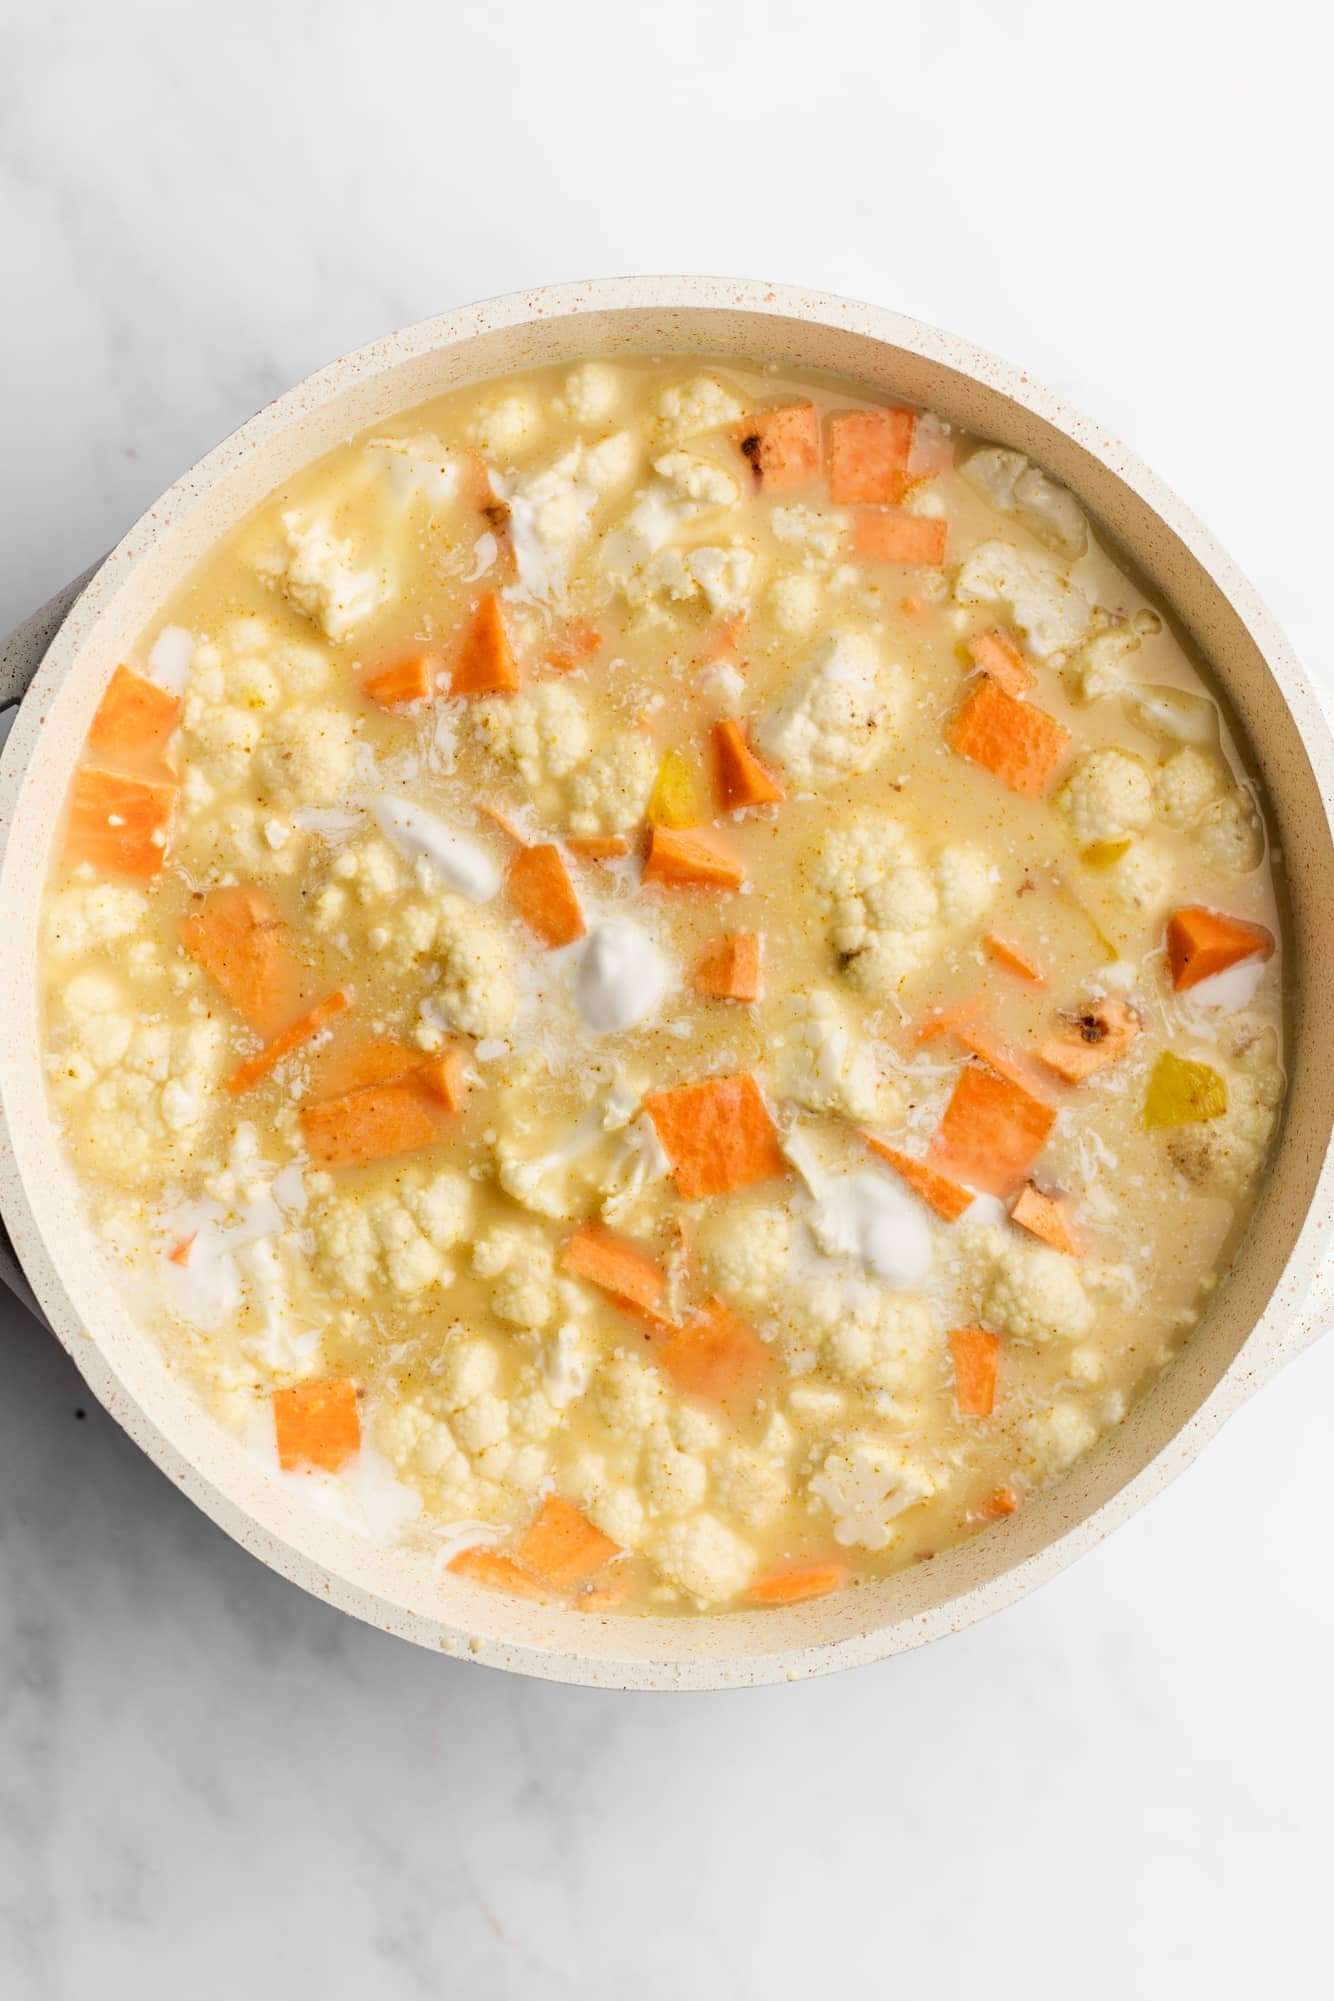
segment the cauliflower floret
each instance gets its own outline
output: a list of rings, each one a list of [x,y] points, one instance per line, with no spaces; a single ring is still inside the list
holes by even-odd
[[[509,458],[535,443],[542,426],[541,411],[534,397],[522,391],[512,391],[481,405],[468,427],[468,436],[488,457]]]
[[[938,935],[941,896],[907,833],[888,817],[865,814],[847,820],[827,833],[816,856],[812,885],[824,908],[831,947],[851,983],[875,998],[888,994],[925,959]]]
[[[515,1223],[496,1226],[476,1240],[473,1251],[473,1267],[480,1277],[497,1280],[491,1292],[491,1307],[498,1317],[512,1325],[529,1329],[545,1328],[555,1317],[560,1303],[554,1248],[550,1239],[539,1227]]]
[[[759,1312],[786,1281],[792,1244],[792,1222],[785,1209],[748,1203],[743,1206],[729,1205],[718,1209],[703,1223],[699,1246],[704,1270],[711,1286],[743,1311]]]
[[[641,1481],[651,1509],[655,1514],[678,1516],[690,1513],[702,1505],[710,1488],[708,1468],[702,1459],[680,1449],[669,1441],[657,1441],[646,1448],[641,1461]]]
[[[816,576],[806,572],[792,571],[779,574],[770,585],[765,601],[770,617],[783,634],[794,637],[805,637],[819,625],[823,609],[821,584]]]
[[[1264,855],[1264,832],[1252,800],[1243,790],[1235,789],[1208,806],[1197,824],[1199,844],[1212,865],[1222,871],[1238,874],[1248,873],[1258,867]]]
[[[630,726],[616,729],[608,743],[573,773],[568,786],[568,825],[575,835],[628,831],[643,819],[656,776],[656,755],[650,737]]]
[[[104,882],[92,886],[67,888],[51,898],[45,912],[44,939],[46,950],[53,959],[70,960],[98,952],[133,935],[146,920],[149,907],[145,894],[127,885]]]
[[[612,1479],[604,1457],[586,1451],[578,1454],[566,1467],[566,1482],[575,1502],[595,1527],[624,1549],[635,1549],[643,1543],[646,1527],[646,1517],[643,1503],[636,1489]]]
[[[503,1398],[490,1390],[480,1394],[457,1411],[452,1420],[452,1430],[459,1443],[468,1454],[475,1459],[506,1441],[509,1428],[508,1410]]]
[[[189,811],[197,804],[202,809],[209,804],[212,796],[195,798],[188,781],[199,767],[207,767],[210,785],[234,786],[246,777],[263,729],[259,715],[245,708],[223,702],[213,703],[205,695],[193,694],[187,698],[180,723],[193,766],[187,774],[186,805]]]
[[[937,857],[934,870],[941,920],[949,926],[963,929],[977,925],[990,907],[994,897],[998,870],[982,850],[964,843],[943,848]]]
[[[1169,757],[1154,773],[1154,795],[1158,812],[1170,827],[1185,829],[1193,827],[1226,786],[1226,775],[1217,758],[1189,744]]]
[[[1049,1476],[1064,1471],[1097,1441],[1098,1428],[1083,1406],[1072,1398],[1058,1398],[1050,1407],[1024,1420],[1023,1433],[1042,1473]]]
[[[1088,1335],[1096,1315],[1073,1258],[1039,1243],[1026,1241],[995,1228],[982,1232],[978,1248],[989,1267],[980,1303],[984,1322],[1019,1339],[1041,1344],[1050,1341],[1076,1342]]]
[[[745,413],[745,405],[715,378],[701,375],[666,389],[658,401],[655,435],[661,442],[671,443],[738,421]]]
[[[227,1055],[225,1027],[217,1018],[190,1019],[177,1025],[154,1015],[142,990],[128,989],[113,975],[88,972],[66,982],[53,1004],[55,1052],[49,1062],[52,1091],[59,1103],[78,1103],[79,1117],[68,1138],[78,1161],[119,1187],[134,1187],[179,1174],[198,1152],[213,1123],[218,1105],[218,1084]],[[137,970],[151,977],[155,969],[145,964]]]
[[[657,1371],[628,1350],[621,1350],[611,1355],[598,1372],[592,1392],[595,1407],[611,1429],[622,1437],[632,1438],[645,1435],[664,1413],[667,1399],[663,1381]]]
[[[1113,747],[1094,751],[1081,759],[1056,795],[1056,803],[1068,818],[1073,836],[1080,846],[1114,842],[1143,830],[1153,818],[1154,797],[1152,776],[1141,758]]]
[[[715,508],[733,506],[740,497],[740,484],[724,469],[712,461],[679,449],[663,455],[654,461],[654,472],[669,484],[680,498],[707,507]]]
[[[435,942],[439,976],[431,996],[423,1005],[426,1020],[435,1020],[479,1039],[503,1037],[512,1022],[517,1000],[511,947],[504,932],[495,921],[457,896],[441,898]]]
[[[653,1542],[649,1551],[660,1572],[692,1596],[706,1603],[735,1597],[753,1577],[756,1562],[754,1549],[715,1516],[705,1512],[670,1524]]]
[[[825,1336],[824,1356],[830,1370],[839,1378],[892,1393],[920,1378],[927,1360],[940,1349],[939,1334],[931,1307],[925,1299],[886,1287],[864,1287],[846,1296]],[[828,1323],[831,1317],[827,1309],[811,1317]],[[832,1305],[833,1288],[828,1288]]]
[[[341,642],[386,602],[392,583],[384,568],[357,567],[357,552],[352,541],[336,539],[327,523],[318,520],[306,523],[297,512],[283,515],[285,552],[273,556],[258,566],[266,579],[280,588],[290,603],[324,631],[329,640]]]
[[[447,1410],[456,1411],[483,1395],[495,1390],[501,1378],[499,1345],[496,1341],[478,1336],[456,1336],[446,1344],[441,1358],[439,1374],[439,1390]]]
[[[807,665],[778,706],[758,723],[756,737],[799,787],[817,789],[874,769],[895,746],[897,726],[905,700],[902,670],[883,659],[874,643],[860,634],[835,634]]]
[[[410,504],[422,497],[432,508],[444,505],[458,494],[461,483],[461,461],[433,433],[421,433],[408,437],[383,437],[370,440],[365,449],[370,463],[382,473],[393,496],[402,504]]]
[[[954,600],[961,605],[986,604],[1007,607],[1012,623],[1024,634],[1029,651],[1041,661],[1078,644],[1087,631],[1093,609],[1083,592],[1065,577],[1048,558],[1025,553],[1006,541],[990,540],[975,547],[960,565],[954,581]]]
[[[769,519],[770,531],[781,542],[802,547],[813,557],[830,564],[841,554],[847,534],[847,516],[821,511],[799,503],[773,507]]]
[[[615,413],[623,397],[623,378],[615,368],[605,363],[587,361],[574,368],[565,379],[561,401],[562,410],[573,422],[583,425],[595,425],[607,422]]]
[[[509,529],[519,581],[506,595],[558,604],[564,599],[569,567],[575,553],[591,532],[594,515],[602,495],[629,478],[639,455],[632,435],[620,432],[592,447],[577,443],[549,466],[527,476],[493,480],[497,492],[510,508]]]
[[[781,1045],[777,1081],[780,1094],[813,1111],[825,1112],[860,1121],[897,1125],[904,1109],[901,1091],[879,1064],[875,1044],[855,1029],[845,1006],[831,993],[820,987],[792,996],[787,1005],[788,1023]]]
[[[717,616],[730,616],[746,604],[754,561],[751,551],[736,545],[724,548],[708,546],[695,549],[686,559],[687,572],[704,596],[711,612]]]
[[[1172,856],[1162,849],[1143,841],[1132,841],[1124,853],[1107,869],[1104,879],[1108,892],[1126,908],[1141,913],[1151,913],[1164,908],[1170,896],[1176,873],[1176,865]]]
[[[1122,692],[1128,685],[1123,663],[1141,644],[1140,632],[1129,621],[1103,626],[1088,636],[1068,663],[1066,675],[1074,693],[1084,702],[1093,702]]]
[[[854,1437],[830,1452],[809,1482],[809,1491],[827,1507],[833,1519],[835,1540],[844,1546],[855,1545],[874,1551],[886,1548],[896,1535],[895,1518],[935,1493],[935,1478],[900,1445],[863,1435]]]
[[[548,681],[516,694],[484,698],[471,704],[471,720],[478,747],[500,764],[513,770],[533,794],[566,777],[589,756],[592,737],[582,700],[574,689],[558,681]]]
[[[344,787],[351,770],[356,732],[352,718],[341,709],[323,705],[317,708],[290,708],[279,711],[266,726],[254,759],[256,774],[270,801],[281,804],[310,803],[325,804]]]
[[[337,1283],[349,1293],[360,1297],[379,1282],[386,1282],[397,1293],[407,1298],[452,1281],[453,1271],[445,1255],[465,1237],[471,1222],[472,1194],[469,1178],[457,1170],[443,1169],[428,1178],[402,1176],[391,1186],[366,1194],[351,1191],[335,1194],[314,1211],[310,1221],[320,1258],[320,1269],[333,1275]]]
[[[959,467],[964,477],[1002,512],[1015,516],[1032,534],[1073,560],[1085,554],[1088,544],[1087,522],[1072,493],[1049,478],[1020,453],[992,447],[975,452]]]
[[[1254,1066],[1227,1075],[1227,1112],[1218,1119],[1168,1129],[1164,1135],[1165,1150],[1173,1166],[1189,1183],[1233,1197],[1250,1185],[1264,1160],[1283,1094],[1283,1077],[1274,1059],[1276,1044],[1272,1031],[1267,1031],[1248,1049],[1245,1060]]]
[[[717,1462],[714,1482],[720,1506],[752,1527],[760,1527],[770,1522],[792,1499],[792,1487],[783,1455],[738,1443],[724,1450]]]

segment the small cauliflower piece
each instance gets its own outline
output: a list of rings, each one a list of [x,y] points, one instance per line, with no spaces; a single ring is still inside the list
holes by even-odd
[[[885,1286],[866,1287],[844,1297],[842,1304],[835,1306],[832,1288],[822,1288],[812,1296],[812,1321],[825,1323],[823,1356],[831,1372],[841,1379],[892,1394],[921,1381],[928,1360],[940,1353],[941,1337],[932,1308],[926,1299]]]
[[[660,1516],[679,1516],[692,1513],[703,1504],[709,1489],[709,1472],[704,1460],[667,1440],[657,1440],[646,1447],[641,1459],[640,1478],[651,1512]]]
[[[506,935],[496,920],[453,894],[440,900],[434,948],[438,963],[436,986],[423,1006],[427,1017],[479,1039],[503,1037],[511,1025],[517,1002],[512,949]]]
[[[1197,824],[1199,844],[1210,863],[1221,871],[1234,874],[1249,873],[1261,864],[1264,854],[1264,832],[1259,816],[1249,795],[1238,788],[1216,800],[1206,808]]]
[[[1188,744],[1165,760],[1154,774],[1154,798],[1158,813],[1170,827],[1188,830],[1198,823],[1205,811],[1224,790],[1227,784],[1227,776],[1219,757]]]
[[[756,724],[756,740],[778,762],[796,786],[817,790],[876,768],[895,747],[905,696],[901,669],[884,659],[873,641],[857,633],[834,634],[799,674],[780,703]]]
[[[490,458],[509,459],[536,443],[542,428],[541,412],[535,397],[523,391],[512,391],[482,404],[468,427],[468,437]]]
[[[739,482],[714,461],[677,449],[654,460],[654,472],[669,485],[678,497],[709,509],[733,506],[740,498]]]
[[[958,567],[953,588],[956,603],[967,606],[980,604],[1001,607],[1025,637],[1029,651],[1040,661],[1076,646],[1087,633],[1093,606],[1080,589],[1066,578],[1050,559],[1022,552],[1011,543],[992,539],[976,546]]]
[[[281,709],[266,725],[254,758],[254,771],[269,801],[287,806],[305,802],[324,806],[344,787],[351,772],[356,730],[350,715],[331,706]]]
[[[989,446],[970,455],[960,466],[961,475],[1000,510],[1020,521],[1032,534],[1071,560],[1083,556],[1088,546],[1088,524],[1074,496],[1032,464],[1023,454]]]
[[[792,1223],[787,1210],[742,1200],[715,1208],[700,1227],[699,1248],[703,1268],[711,1287],[742,1312],[758,1313],[777,1294],[786,1281],[792,1245]]]
[[[365,1193],[358,1189],[336,1192],[314,1210],[310,1219],[320,1263],[317,1269],[327,1273],[351,1296],[361,1297],[381,1282],[406,1299],[451,1282],[454,1273],[446,1255],[465,1238],[471,1223],[472,1189],[466,1174],[446,1168],[428,1177],[417,1173],[401,1173],[391,1186]]]
[[[951,928],[967,929],[979,924],[994,900],[998,873],[996,866],[980,848],[961,843],[944,847],[937,856],[934,871],[941,920]]]
[[[661,1573],[693,1597],[705,1603],[730,1599],[744,1589],[755,1572],[756,1560],[754,1549],[715,1515],[705,1512],[673,1522],[650,1543],[649,1554]]]
[[[991,1227],[980,1233],[979,1251],[987,1271],[982,1290],[981,1307],[984,1324],[1017,1338],[1035,1343],[1080,1341],[1089,1333],[1094,1321],[1094,1308],[1081,1279],[1077,1261],[1064,1253]]]
[[[1238,1068],[1227,1073],[1227,1109],[1220,1118],[1167,1129],[1164,1134],[1165,1151],[1174,1168],[1191,1184],[1233,1199],[1250,1185],[1264,1160],[1283,1095],[1283,1077],[1276,1061],[1276,1037],[1271,1029],[1253,1030],[1243,1021],[1235,1031],[1231,1050]]]
[[[1067,663],[1065,677],[1075,695],[1083,702],[1090,703],[1123,693],[1129,685],[1124,665],[1128,656],[1140,647],[1141,637],[1134,624],[1124,621],[1101,626],[1087,637]]]
[[[1065,1471],[1095,1443],[1098,1436],[1098,1427],[1082,1404],[1071,1397],[1057,1398],[1049,1409],[1035,1413],[1024,1421],[1023,1434],[1043,1476],[1050,1477]]]
[[[591,533],[595,512],[604,494],[631,477],[638,453],[631,434],[620,432],[591,447],[578,442],[550,465],[530,474],[493,480],[497,493],[509,506],[509,531],[519,580],[505,595],[558,606],[564,602],[570,564]]]
[[[45,948],[52,958],[64,961],[85,958],[131,937],[145,922],[150,905],[143,892],[127,885],[101,881],[91,886],[76,886],[60,891],[49,899],[45,913],[43,931]]]
[[[306,523],[296,511],[283,515],[284,551],[259,564],[260,572],[283,593],[291,604],[320,628],[331,641],[342,642],[379,609],[389,597],[391,581],[384,569],[359,565],[354,543],[336,538],[328,524],[317,520]]]
[[[592,733],[583,702],[576,690],[558,681],[548,681],[516,694],[481,698],[470,705],[470,719],[477,747],[497,763],[517,775],[531,794],[538,795],[567,778],[590,754]]]
[[[903,1098],[897,1086],[878,1062],[875,1044],[853,1025],[846,1006],[826,989],[816,987],[789,998],[776,1075],[778,1092],[809,1110],[828,1113],[865,1123],[897,1124],[903,1113]]]
[[[593,1385],[592,1400],[598,1412],[612,1430],[623,1437],[634,1438],[646,1435],[665,1412],[668,1399],[660,1373],[629,1350],[619,1350],[611,1355],[598,1372]]]
[[[550,1238],[537,1226],[519,1223],[497,1225],[479,1237],[473,1247],[473,1269],[480,1277],[495,1280],[490,1297],[492,1309],[501,1320],[524,1329],[546,1328],[558,1314],[559,1296],[554,1248]]]
[[[708,546],[695,549],[686,559],[686,566],[690,576],[703,594],[712,613],[720,617],[729,616],[744,608],[747,602],[754,559],[752,552],[742,547],[733,545],[725,548]]]
[[[778,574],[770,584],[765,600],[767,611],[780,632],[791,637],[805,637],[818,626],[823,610],[822,587],[817,577],[805,571],[789,571]]]
[[[1054,798],[1069,822],[1073,837],[1080,846],[1115,842],[1143,830],[1154,817],[1154,792],[1152,776],[1141,758],[1112,747],[1094,751],[1081,759]]]
[[[1143,915],[1163,911],[1171,897],[1177,874],[1175,860],[1166,851],[1144,840],[1133,840],[1122,854],[1107,869],[1102,879],[1108,893],[1127,909]]]
[[[664,390],[658,402],[654,429],[656,438],[665,445],[737,422],[745,413],[745,405],[715,377],[700,375]]]
[[[992,893],[991,870],[960,858],[965,851],[957,850],[952,865],[942,856],[936,873],[926,867],[912,838],[890,817],[863,812],[827,832],[813,862],[812,889],[823,908],[831,949],[846,976],[857,989],[877,999],[891,993],[940,943],[947,913],[966,912],[968,923],[980,920],[979,895]],[[938,871],[949,890],[944,900],[935,878]]]
[[[894,1540],[896,1518],[933,1494],[937,1483],[926,1468],[914,1459],[903,1445],[860,1434],[831,1450],[809,1483],[809,1492],[825,1505],[833,1519],[835,1540],[845,1546],[855,1545],[871,1551],[884,1550]]]
[[[607,423],[615,414],[624,398],[624,377],[611,365],[595,361],[587,361],[575,367],[565,379],[560,400],[564,413],[576,424],[591,426]]]
[[[714,1485],[719,1506],[737,1516],[749,1527],[761,1528],[772,1521],[792,1499],[793,1490],[786,1463],[790,1440],[786,1449],[772,1450],[767,1439],[763,1448],[737,1443],[729,1446],[719,1455],[714,1472]]]
[[[572,775],[567,790],[567,815],[570,831],[578,836],[627,832],[644,820],[656,775],[657,757],[652,740],[643,732],[624,725],[615,731],[607,744],[587,759]]]

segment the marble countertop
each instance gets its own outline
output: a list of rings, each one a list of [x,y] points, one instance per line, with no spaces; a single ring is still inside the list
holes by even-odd
[[[1334,1340],[1316,1346],[1237,1417],[1191,1473],[1075,1570],[1002,1617],[923,1653],[830,1682],[726,1696],[618,1697],[523,1682],[423,1654],[351,1622],[260,1568],[182,1500],[89,1400],[64,1354],[7,1300],[0,1312],[0,1993],[17,2001],[288,1995],[778,1999],[817,1991],[1103,1997],[1317,1992],[1334,1948],[1327,1870],[1334,1844],[1334,1599],[1329,1558]],[[1109,19],[1050,3],[842,5],[821,12],[768,0],[628,12],[599,0],[492,10],[237,1],[224,11],[165,0],[11,0],[0,26],[0,219],[11,282],[0,324],[5,493],[0,631],[94,558],[175,475],[256,406],[333,353],[447,305],[544,280],[618,270],[734,270],[810,283],[895,305],[1008,354],[1116,428],[1201,511],[1254,577],[1317,672],[1328,672],[1325,541],[1334,405],[1291,389],[1327,366],[1329,289],[1319,201],[1330,180],[1325,91],[1331,32],[1313,7],[1187,9],[1129,0]]]

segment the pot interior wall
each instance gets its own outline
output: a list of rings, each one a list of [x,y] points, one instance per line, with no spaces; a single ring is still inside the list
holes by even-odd
[[[1200,531],[1120,450],[1068,415],[1062,430],[1042,414],[1047,401],[1004,368],[942,336],[845,303],[738,287],[746,302],[697,303],[684,283],[669,303],[596,304],[612,287],[570,288],[537,317],[522,299],[409,330],[326,370],[256,419],[169,494],[114,554],[54,646],[7,752],[6,835],[0,890],[10,920],[0,983],[3,1106],[15,1158],[0,1169],[5,1216],[43,1305],[103,1401],[172,1476],[254,1553],[355,1612],[422,1642],[532,1671],[594,1681],[673,1685],[765,1679],[843,1664],[915,1643],[1015,1596],[1067,1558],[1061,1543],[1100,1509],[1099,1533],[1177,1468],[1243,1392],[1237,1357],[1262,1316],[1271,1342],[1307,1270],[1284,1271],[1313,1198],[1334,1127],[1334,1073],[1307,997],[1334,990],[1334,862],[1320,785],[1302,737],[1320,730],[1296,689],[1294,714],[1250,629],[1266,621],[1237,578],[1223,591],[1191,548]],[[555,360],[620,352],[698,352],[826,370],[931,407],[974,431],[1031,453],[1074,489],[1157,595],[1221,683],[1268,788],[1291,889],[1291,1083],[1285,1130],[1244,1254],[1186,1352],[1111,1436],[1063,1483],[984,1535],[888,1582],[788,1612],[672,1620],[606,1621],[496,1597],[437,1574],[426,1558],[357,1541],[264,1476],[254,1460],[198,1411],[153,1342],[137,1331],[94,1254],[44,1111],[35,1008],[36,912],[50,834],[71,765],[108,670],[182,576],[247,510],[309,460],[365,427],[466,381]]]

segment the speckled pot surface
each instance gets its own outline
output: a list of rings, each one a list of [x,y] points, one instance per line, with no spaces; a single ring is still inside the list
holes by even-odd
[[[0,764],[0,898],[5,946],[0,972],[0,1209],[41,1308],[100,1400],[171,1479],[260,1560],[359,1617],[425,1646],[524,1673],[624,1689],[712,1688],[788,1680],[878,1659],[945,1634],[1013,1601],[1091,1547],[1181,1470],[1247,1395],[1333,1316],[1334,1065],[1314,996],[1334,991],[1334,745],[1310,685],[1256,594],[1198,522],[1121,445],[1007,365],[927,326],[852,301],[744,280],[645,278],[598,281],[503,298],[418,324],[333,363],[260,413],[174,486],[110,555],[59,630],[20,710]],[[785,1611],[669,1619],[604,1618],[508,1599],[439,1573],[428,1555],[371,1545],[312,1508],[203,1414],[117,1297],[85,1229],[46,1111],[39,1058],[35,969],[40,883],[67,779],[109,669],[211,543],[296,469],[362,428],[462,383],[551,361],[620,353],[695,352],[857,377],[871,389],[929,405],[971,430],[1029,453],[1072,488],[1211,664],[1264,773],[1289,880],[1290,1076],[1286,1118],[1244,1252],[1182,1358],[1066,1480],[972,1541],[894,1579]]]

